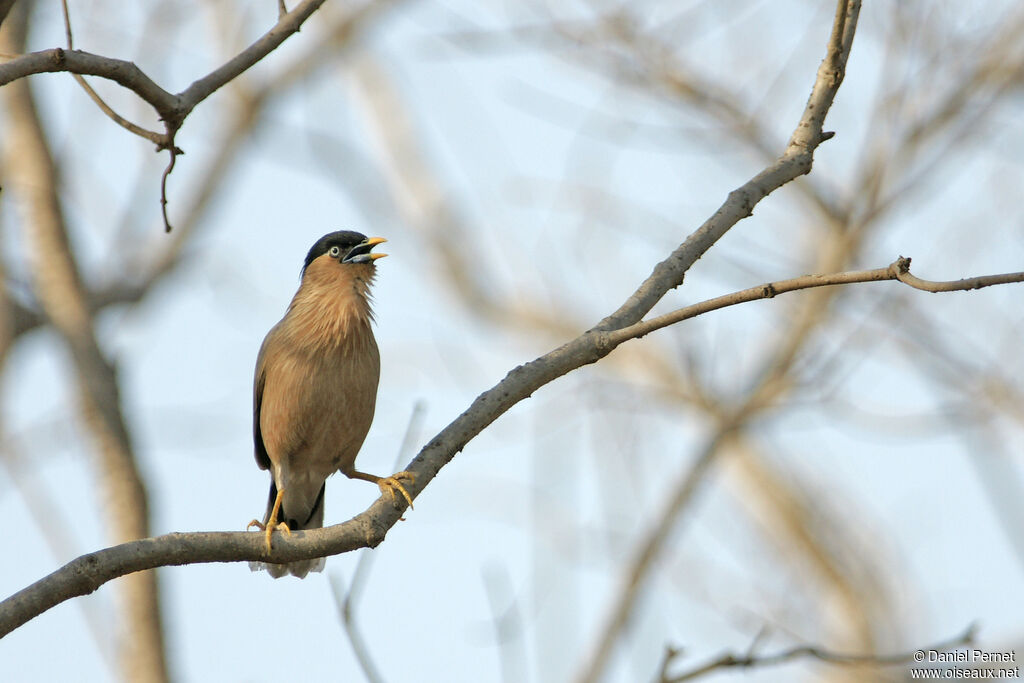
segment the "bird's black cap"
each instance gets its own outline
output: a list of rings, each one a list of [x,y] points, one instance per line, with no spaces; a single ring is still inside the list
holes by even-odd
[[[307,255],[302,270],[303,275],[306,269],[315,259],[329,251],[331,247],[338,246],[343,254],[347,254],[351,249],[367,240],[366,236],[358,232],[352,231],[336,231],[323,236],[313,245]]]

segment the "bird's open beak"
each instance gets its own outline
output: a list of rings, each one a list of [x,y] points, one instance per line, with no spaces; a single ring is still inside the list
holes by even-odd
[[[384,237],[371,237],[351,249],[342,260],[343,263],[370,263],[377,259],[385,257],[388,254],[380,253],[370,253],[373,247],[387,241]]]

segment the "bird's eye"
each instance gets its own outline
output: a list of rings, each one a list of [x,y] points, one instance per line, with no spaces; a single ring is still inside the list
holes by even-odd
[[[341,252],[340,247],[336,246],[332,246],[329,251],[329,255],[332,257],[336,257],[340,256]]]

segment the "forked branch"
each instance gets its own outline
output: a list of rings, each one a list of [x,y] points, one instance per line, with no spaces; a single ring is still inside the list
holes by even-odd
[[[156,144],[158,151],[167,150],[171,158],[161,178],[161,207],[166,231],[172,229],[166,213],[167,196],[167,179],[174,166],[176,156],[183,153],[175,144],[176,134],[194,108],[219,89],[260,61],[300,29],[303,24],[326,0],[303,0],[291,11],[280,15],[276,24],[247,48],[179,93],[173,94],[162,88],[134,63],[71,48],[71,32],[65,6],[66,33],[70,49],[56,48],[24,54],[0,65],[0,86],[33,74],[61,72],[71,73],[103,111],[125,129]],[[166,128],[163,134],[148,130],[117,115],[81,77],[87,75],[108,79],[135,93],[152,107]]]

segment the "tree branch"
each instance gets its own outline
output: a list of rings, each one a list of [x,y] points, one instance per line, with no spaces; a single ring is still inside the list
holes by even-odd
[[[326,0],[306,0],[298,5],[290,12],[280,17],[277,24],[247,48],[220,67],[202,78],[194,82],[179,95],[186,114],[217,90],[256,64],[279,46],[288,38],[299,31],[303,24]]]
[[[0,603],[0,637],[61,602],[94,591],[104,583],[124,575],[156,567],[197,563],[255,561],[284,563],[343,553],[363,547],[376,547],[401,516],[405,506],[395,507],[389,497],[381,497],[363,513],[341,524],[313,531],[293,532],[291,536],[275,536],[273,552],[267,553],[262,535],[244,532],[206,532],[176,533],[134,541],[84,555]],[[682,320],[693,317],[698,309],[713,310],[800,289],[885,280],[896,280],[906,276],[910,260],[902,257],[887,268],[826,275],[813,275],[762,285],[651,319],[659,324],[650,330],[645,322],[613,332],[588,331],[560,347],[509,372],[504,379],[475,399],[471,406],[430,441],[406,468],[416,474],[416,482],[406,488],[414,499],[437,473],[473,438],[515,404],[562,375],[603,358],[622,343],[670,324],[664,319],[676,315]],[[959,280],[961,290],[1009,282],[1024,282],[1024,272]]]
[[[273,554],[267,553],[262,535],[248,532],[209,532],[175,533],[125,543],[81,556],[0,603],[0,638],[53,606],[72,598],[89,594],[108,581],[128,574],[158,567],[211,562],[266,561],[285,562],[337,554],[365,547],[376,547],[401,516],[401,511],[382,497],[364,512],[345,523],[313,531],[295,531],[290,535],[275,536]]]
[[[860,7],[860,0],[839,0],[834,24],[826,55],[820,66],[805,109],[782,156],[739,188],[731,192],[721,207],[665,260],[658,264],[650,276],[618,310],[600,322],[594,330],[614,330],[637,322],[671,289],[681,285],[686,272],[711,246],[739,221],[751,215],[756,205],[772,192],[811,170],[814,152],[819,144],[833,135],[823,133],[823,123],[845,74],[845,66],[851,49]]]
[[[973,290],[995,285],[1024,282],[1024,272],[1019,272],[982,276],[951,281],[931,281],[918,278],[909,272],[911,258],[900,257],[886,268],[819,275],[810,275],[761,285],[711,299],[608,333],[609,343],[617,345],[629,339],[640,338],[649,333],[702,314],[740,303],[775,297],[780,294],[811,288],[848,284],[897,280],[917,289],[934,293]]]
[[[293,10],[280,17],[276,24],[247,48],[210,73],[194,82],[180,94],[172,94],[158,85],[134,63],[79,50],[56,48],[26,54],[0,65],[0,86],[33,74],[61,72],[102,77],[111,80],[132,91],[152,106],[170,127],[176,130],[196,106],[220,88],[256,64],[300,29],[303,24],[326,0],[305,0]]]
[[[960,634],[948,640],[909,652],[886,655],[837,653],[819,646],[801,645],[771,655],[756,655],[752,651],[742,655],[726,653],[709,662],[684,673],[673,676],[668,674],[668,666],[682,653],[679,649],[668,647],[659,672],[658,683],[680,683],[698,678],[719,669],[730,668],[748,668],[778,665],[800,658],[809,658],[836,665],[895,665],[913,662],[922,649],[943,652],[972,644],[976,635],[976,626],[972,623]]]
[[[158,151],[169,150],[169,162],[161,177],[161,211],[165,227],[169,233],[171,226],[167,213],[167,180],[174,167],[176,156],[184,152],[175,146],[175,137],[183,122],[196,106],[220,88],[256,64],[300,29],[303,24],[326,0],[305,0],[290,12],[281,15],[275,25],[243,51],[178,94],[172,94],[158,85],[134,63],[78,50],[70,49],[71,35],[69,20],[65,14],[66,37],[69,43],[69,49],[55,48],[27,54],[0,65],[0,87],[18,79],[37,73],[67,72],[73,75],[105,113],[125,129],[156,144]],[[161,134],[150,131],[124,119],[107,106],[83,79],[83,75],[93,75],[111,80],[132,91],[153,107],[163,122],[166,130]]]
[[[103,56],[80,50],[68,50],[58,47],[26,54],[0,65],[0,87],[32,74],[64,72],[75,74],[97,76],[113,81],[135,93],[154,108],[160,116],[174,119],[179,108],[178,96],[173,95],[159,86],[133,62]]]

